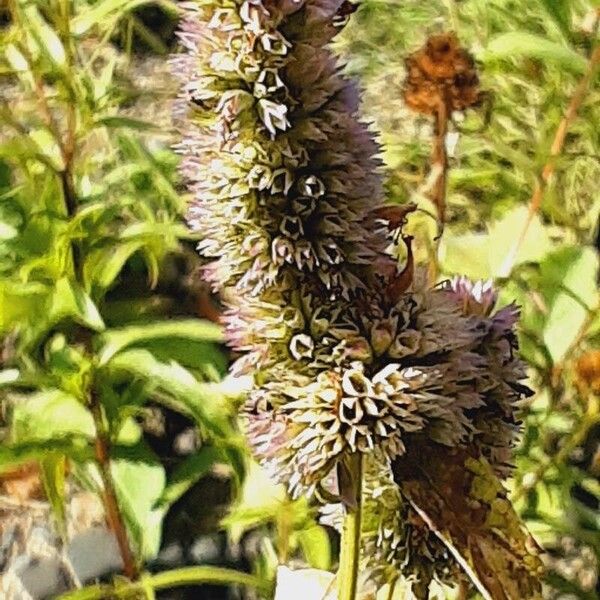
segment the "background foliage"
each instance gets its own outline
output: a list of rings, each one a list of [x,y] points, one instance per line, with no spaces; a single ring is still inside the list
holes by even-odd
[[[177,158],[170,149],[169,99],[175,95],[164,63],[173,43],[177,6],[168,1],[20,1],[0,4],[0,124],[0,258],[1,420],[0,472],[5,483],[24,465],[38,464],[43,494],[52,505],[59,532],[67,532],[65,506],[73,489],[100,491],[111,481],[134,557],[133,568],[152,565],[165,541],[183,532],[174,525],[185,498],[195,498],[199,485],[215,486],[214,472],[226,472],[226,500],[236,498],[223,524],[231,545],[259,532],[247,564],[262,584],[272,580],[276,564],[299,558],[322,570],[330,567],[334,537],[318,524],[307,502],[290,502],[252,467],[247,478],[247,456],[235,426],[236,392],[223,382],[229,358],[213,320],[218,307],[196,276],[195,241],[183,223],[186,201],[176,174]],[[417,201],[422,210],[411,221],[420,263],[434,264],[441,278],[457,273],[498,282],[504,301],[516,300],[523,308],[521,344],[536,394],[524,408],[525,436],[518,455],[513,494],[534,533],[549,552],[551,596],[569,593],[579,598],[597,598],[600,551],[600,318],[598,308],[598,220],[600,213],[600,91],[596,74],[558,158],[549,157],[555,132],[597,42],[598,3],[587,0],[364,1],[337,45],[364,87],[363,110],[381,134],[390,201]],[[450,154],[447,225],[441,239],[422,188],[428,174],[432,123],[409,112],[401,101],[405,57],[433,32],[453,29],[478,60],[486,103],[463,118],[457,114],[448,139]],[[551,160],[556,171],[525,232],[528,204],[545,166]],[[183,452],[174,450],[174,441],[184,430],[193,432]],[[207,527],[217,529],[218,514]],[[176,573],[169,581],[182,585]]]

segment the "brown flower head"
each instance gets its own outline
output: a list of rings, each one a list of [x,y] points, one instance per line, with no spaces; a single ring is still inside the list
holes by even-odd
[[[455,33],[442,33],[430,37],[424,46],[409,56],[406,60],[407,77],[405,82],[404,95],[405,102],[414,111],[430,115],[436,114],[440,105],[445,105],[448,111],[463,111],[480,103],[483,95],[479,87],[479,79],[473,57],[460,45]]]

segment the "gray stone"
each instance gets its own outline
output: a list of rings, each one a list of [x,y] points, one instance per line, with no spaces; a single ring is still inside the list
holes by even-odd
[[[189,552],[190,556],[194,563],[199,564],[212,563],[219,562],[221,554],[220,541],[216,535],[210,536],[206,535],[198,538],[191,547]]]
[[[16,574],[20,579],[22,585],[35,600],[39,599],[48,598],[66,591],[70,588],[65,577],[62,563],[59,557],[55,556],[50,558],[28,561],[28,565],[16,570]]]
[[[83,582],[99,577],[108,573],[121,570],[123,565],[115,536],[108,530],[102,527],[94,527],[75,536],[70,542],[67,549],[67,554],[76,575]]]

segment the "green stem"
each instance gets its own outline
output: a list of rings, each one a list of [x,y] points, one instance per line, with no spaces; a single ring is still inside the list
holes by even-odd
[[[185,586],[205,584],[230,585],[239,585],[253,588],[265,593],[269,591],[269,586],[264,580],[254,575],[224,568],[209,566],[197,566],[180,568],[156,574],[147,574],[142,577],[141,581],[135,582],[118,583],[114,586],[108,585],[95,585],[59,596],[56,600],[106,600],[106,598],[130,598],[139,597],[139,593],[150,588],[155,591]]]
[[[351,457],[350,472],[351,479],[355,487],[356,507],[348,507],[343,526],[341,544],[340,563],[337,577],[338,583],[338,600],[355,600],[357,595],[360,552],[360,545],[362,510],[362,490],[363,468],[363,458],[361,454],[356,454]]]
[[[155,590],[166,589],[170,588],[201,583],[224,584],[230,585],[233,584],[261,589],[265,589],[265,582],[257,576],[229,569],[209,566],[200,566],[198,567],[181,568],[152,575],[148,579]]]

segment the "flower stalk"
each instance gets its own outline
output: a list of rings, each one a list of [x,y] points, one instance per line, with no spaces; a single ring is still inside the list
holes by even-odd
[[[338,592],[338,600],[355,600],[357,596],[360,558],[362,511],[363,457],[359,454],[354,454],[349,461],[349,470],[351,478],[355,485],[356,505],[347,507],[342,529],[341,542],[340,562],[337,576]]]

